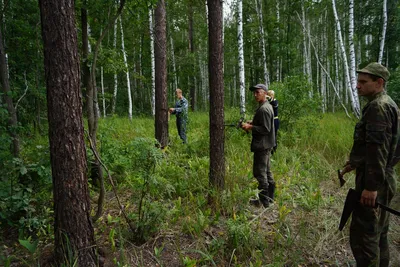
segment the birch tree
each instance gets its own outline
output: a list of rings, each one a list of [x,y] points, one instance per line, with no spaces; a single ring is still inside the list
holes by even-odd
[[[349,68],[350,73],[351,87],[352,91],[356,91],[356,83],[357,85],[356,78],[356,60],[355,55],[354,34],[354,0],[349,0],[349,42],[350,70]]]
[[[155,116],[155,86],[156,88],[155,81],[155,63],[154,44],[154,35],[153,16],[153,10],[150,6],[149,11],[149,23],[150,37],[151,65],[151,82],[152,80],[151,87],[151,103],[152,115]]]
[[[122,22],[122,16],[120,16],[119,19],[120,23],[121,41],[121,45],[123,56],[124,61],[126,78],[127,82],[128,104],[128,116],[129,120],[132,120],[132,101],[131,90],[131,86],[128,61],[127,60],[127,54],[125,48],[124,38],[124,34]]]
[[[266,48],[264,32],[263,20],[262,11],[262,5],[260,1],[261,0],[254,0],[256,1],[257,11],[259,22],[260,39],[261,43],[261,47],[263,56],[262,60],[264,69],[264,78],[265,84],[267,87],[268,88],[270,83],[268,70],[267,67],[267,63]]]
[[[116,69],[114,72],[113,78],[114,76],[114,87],[112,101],[112,114],[116,113],[115,112],[116,105],[117,101],[118,85],[118,77]],[[118,21],[116,20],[114,24],[113,44],[114,51],[117,47],[117,33],[118,29],[117,25]]]
[[[387,14],[387,0],[383,0],[383,21],[382,30],[382,34],[380,42],[380,47],[379,52],[378,63],[382,64],[384,50],[385,44],[386,33],[387,27],[387,19],[388,21]]]
[[[335,21],[336,25],[339,42],[343,60],[345,76],[348,89],[350,92],[351,103],[355,116],[358,117],[360,116],[360,108],[357,91],[352,89],[352,86],[350,80],[349,72],[349,68],[347,59],[347,55],[345,50],[345,46],[343,41],[341,27],[336,8],[336,4],[335,0],[332,0],[332,4]]]
[[[242,0],[238,0],[237,2],[238,10],[238,34],[237,32],[238,38],[237,36],[238,42],[238,48],[239,74],[239,78],[240,98],[240,113],[242,117],[243,117],[246,111],[245,102],[245,77],[244,58],[244,54],[243,33],[243,29]]]

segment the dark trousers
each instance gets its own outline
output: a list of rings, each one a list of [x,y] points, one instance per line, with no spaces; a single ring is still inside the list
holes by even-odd
[[[268,201],[268,186],[274,186],[275,184],[272,173],[270,169],[270,163],[271,149],[266,149],[268,150],[258,151],[254,152],[253,170],[253,174],[259,183],[258,188],[260,190],[259,197],[261,202]]]
[[[389,213],[379,208],[371,208],[358,205],[353,212],[352,216],[352,220],[350,228],[350,245],[358,267],[370,266],[377,267],[377,266],[384,267],[389,266],[389,245],[387,237],[389,226]],[[395,177],[392,168],[386,170],[386,183],[379,189],[377,201],[385,205],[389,205],[396,189]],[[357,169],[356,180],[356,190],[360,192],[363,190],[363,180],[364,172]]]
[[[183,143],[187,143],[186,130],[186,125],[187,123],[185,119],[178,117],[176,119],[176,124],[178,132],[179,137],[180,137],[183,142]]]

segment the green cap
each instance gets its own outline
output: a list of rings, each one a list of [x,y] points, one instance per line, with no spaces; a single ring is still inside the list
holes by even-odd
[[[385,80],[386,82],[389,78],[390,74],[386,67],[376,62],[374,62],[369,64],[365,67],[363,69],[357,70],[357,73],[364,73],[373,75],[381,78]]]

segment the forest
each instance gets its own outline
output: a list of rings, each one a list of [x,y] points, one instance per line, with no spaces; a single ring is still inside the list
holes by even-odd
[[[347,162],[353,142],[353,130],[367,101],[357,94],[357,70],[372,62],[379,62],[390,70],[390,77],[385,89],[396,103],[400,105],[400,3],[396,0],[175,0],[2,0],[1,4],[0,43],[0,266],[356,266],[349,244],[349,222],[342,232],[338,227],[347,189],[354,187],[354,173],[346,175],[347,183],[341,188],[336,172]],[[268,208],[250,206],[249,200],[257,196],[257,181],[253,176],[253,154],[250,150],[251,135],[236,126],[239,119],[250,120],[258,107],[249,86],[262,83],[274,91],[279,103],[280,127],[277,138],[278,148],[271,158],[271,166],[276,184],[275,202]],[[178,134],[174,115],[167,113],[174,106],[178,87],[189,102],[187,144],[182,144]],[[400,266],[400,219],[393,215],[390,219],[389,240],[392,266]],[[391,207],[400,211],[399,192],[392,201]]]

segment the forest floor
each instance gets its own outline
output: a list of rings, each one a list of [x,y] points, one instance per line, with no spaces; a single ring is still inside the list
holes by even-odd
[[[322,266],[326,267],[335,266],[356,266],[350,247],[348,235],[350,222],[350,217],[343,232],[339,232],[338,227],[342,206],[327,207],[318,211],[318,215],[314,212],[305,212],[300,209],[290,211],[286,223],[291,225],[291,232],[297,236],[291,237],[286,234],[282,237],[293,244],[282,247],[285,251],[281,257],[296,258],[296,253],[303,263],[299,264],[289,260],[285,264],[273,262],[275,250],[281,249],[276,244],[276,233],[280,207],[278,191],[278,199],[274,204],[267,208],[248,206],[248,210],[251,214],[249,223],[253,228],[268,234],[265,243],[269,243],[272,252],[266,251],[257,251],[257,253],[265,253],[262,261],[256,264],[236,259],[233,251],[231,257],[218,257],[218,255],[205,255],[204,249],[215,241],[228,235],[226,227],[217,224],[210,226],[197,236],[190,235],[181,231],[179,227],[166,230],[159,233],[144,244],[136,245],[125,239],[123,254],[110,248],[109,240],[107,234],[103,234],[98,243],[105,253],[105,266],[116,266],[115,260],[122,257],[127,266],[163,266],[167,267],[186,266],[279,266],[313,267]],[[390,221],[389,241],[391,257],[390,266],[396,267],[400,265],[400,218],[392,215]],[[348,188],[338,190],[338,184],[333,181],[322,182],[321,187],[324,198],[328,198],[333,194],[341,194],[344,200]],[[390,206],[395,209],[400,211],[400,194],[396,194]],[[198,265],[189,261],[184,264],[186,257],[203,263]],[[108,209],[105,214],[118,214],[118,209]],[[113,196],[109,195],[108,203],[113,200]],[[299,233],[309,230],[309,234]]]
[[[308,118],[290,133],[281,132],[278,152],[272,156],[272,169],[277,186],[275,203],[266,209],[252,206],[247,201],[256,194],[257,182],[252,176],[252,154],[249,150],[251,136],[235,129],[226,130],[226,169],[225,188],[219,208],[211,208],[207,203],[207,196],[210,192],[208,173],[209,154],[207,124],[209,119],[206,113],[191,117],[190,144],[182,147],[174,126],[170,128],[171,145],[162,157],[162,161],[151,178],[150,190],[147,194],[147,216],[161,210],[164,214],[158,224],[150,219],[144,222],[151,227],[145,241],[139,244],[128,226],[117,203],[116,197],[108,185],[104,203],[103,216],[94,223],[96,241],[103,266],[163,266],[167,267],[186,266],[278,266],[310,267],[325,266],[356,266],[349,244],[349,221],[343,231],[337,230],[348,189],[354,185],[354,174],[346,175],[347,183],[340,189],[335,170],[345,161],[352,143],[353,122],[344,115],[336,114],[327,115],[315,125],[310,125],[310,121],[318,121]],[[149,125],[153,125],[152,118],[144,118],[128,124],[124,118],[103,120],[100,130],[102,137],[102,155],[113,171],[113,177],[118,183],[118,195],[130,219],[138,225],[138,204],[143,186],[143,173],[134,172],[142,165],[148,163],[148,157],[155,147],[152,139],[148,148],[143,143],[149,134]],[[53,244],[52,213],[46,213],[47,225],[44,233],[40,232],[34,236],[39,240],[38,247],[30,252],[18,242],[18,229],[9,227],[3,224],[0,230],[0,266],[51,266]],[[391,267],[400,266],[400,217],[391,216],[389,239],[391,254]],[[392,202],[391,207],[400,211],[400,187]],[[91,187],[92,213],[96,210],[98,193]],[[43,205],[51,206],[51,195],[49,190],[47,203],[35,208],[39,211]],[[38,142],[31,145],[36,148]]]

